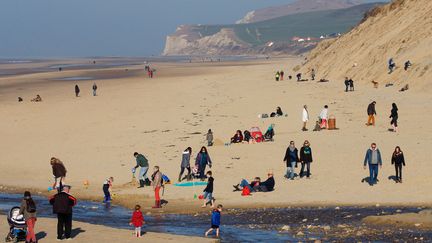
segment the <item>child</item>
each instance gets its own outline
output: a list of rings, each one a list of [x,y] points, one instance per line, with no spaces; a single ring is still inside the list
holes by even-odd
[[[104,199],[103,203],[107,203],[111,202],[111,192],[112,184],[114,180],[114,178],[113,177],[109,177],[104,183],[103,185]]]
[[[211,220],[211,227],[207,232],[206,230],[205,236],[207,237],[209,233],[210,233],[214,230],[216,230],[216,237],[219,237],[219,233],[220,219],[223,206],[220,204],[219,204],[216,209],[213,210]]]
[[[211,129],[209,129],[207,134],[206,135],[207,144],[208,146],[212,146],[213,144],[213,134]]]
[[[136,237],[141,237],[141,228],[145,222],[144,223],[144,218],[142,213],[140,209],[141,208],[140,205],[136,205],[135,207],[135,211],[133,213],[131,220],[130,225],[135,227],[135,233]]]
[[[215,207],[213,205],[214,200],[212,196],[213,190],[213,185],[214,179],[212,176],[212,172],[210,171],[209,170],[206,174],[208,178],[208,182],[206,187],[204,190],[204,194],[203,198],[204,200],[204,204],[201,206],[204,208],[208,205],[206,204],[211,204],[211,208]],[[208,199],[207,201],[205,200]]]

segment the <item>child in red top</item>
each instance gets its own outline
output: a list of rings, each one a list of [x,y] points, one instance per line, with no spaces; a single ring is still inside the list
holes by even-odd
[[[135,207],[135,211],[133,213],[131,220],[130,225],[133,225],[135,228],[135,233],[136,237],[141,237],[141,228],[145,222],[144,223],[144,218],[142,213],[140,209],[141,208],[140,205],[136,205]]]

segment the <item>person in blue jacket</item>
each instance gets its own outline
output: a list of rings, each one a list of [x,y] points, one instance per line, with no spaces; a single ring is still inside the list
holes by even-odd
[[[364,169],[366,169],[366,164],[368,164],[369,168],[370,175],[369,178],[369,184],[372,186],[377,183],[378,171],[378,166],[382,168],[382,160],[380,151],[377,147],[376,143],[372,143],[370,148],[367,150],[364,161]]]
[[[215,210],[214,208],[213,212],[212,210],[211,223],[211,227],[207,232],[206,230],[205,236],[207,237],[209,233],[210,233],[214,230],[216,230],[216,237],[219,237],[220,229],[219,231],[220,223],[221,214],[223,206],[220,203]]]

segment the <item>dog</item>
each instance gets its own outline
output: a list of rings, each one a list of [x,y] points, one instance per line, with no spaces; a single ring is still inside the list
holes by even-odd
[[[378,88],[379,84],[379,83],[373,80],[371,82],[374,86],[374,88]]]

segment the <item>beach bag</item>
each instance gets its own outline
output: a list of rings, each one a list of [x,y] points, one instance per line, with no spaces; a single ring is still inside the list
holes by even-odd
[[[36,211],[36,206],[33,200],[26,200],[27,207],[26,208],[27,212],[31,213],[35,213]]]
[[[243,187],[241,196],[242,195],[243,196],[250,196],[251,195],[250,190],[248,186],[244,186],[246,187]]]
[[[163,184],[170,184],[171,183],[169,177],[168,179],[168,175],[167,177],[164,173],[162,176],[162,180]]]

